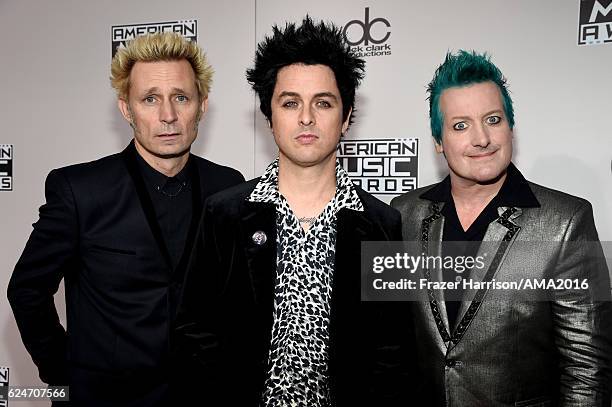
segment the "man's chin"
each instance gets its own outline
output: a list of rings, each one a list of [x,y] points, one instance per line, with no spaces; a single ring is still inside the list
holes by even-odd
[[[502,178],[504,178],[507,172],[507,168],[505,169],[504,169],[498,173],[494,173],[482,174],[476,179],[479,184],[484,185],[490,185],[498,183]]]
[[[190,149],[188,147],[187,149],[178,151],[161,151],[155,152],[152,154],[159,158],[164,159],[169,159],[178,158],[183,156],[189,153]]]
[[[170,159],[182,157],[190,152],[191,144],[187,145],[181,144],[183,145],[175,144],[169,144],[163,145],[151,143],[143,144],[139,143],[138,140],[135,140],[135,146],[137,150],[142,156],[147,155],[162,159]]]
[[[336,150],[334,149],[328,154],[315,153],[309,154],[284,154],[282,151],[280,152],[281,160],[285,162],[294,166],[305,168],[319,166],[332,160],[335,162],[336,157],[335,154]]]

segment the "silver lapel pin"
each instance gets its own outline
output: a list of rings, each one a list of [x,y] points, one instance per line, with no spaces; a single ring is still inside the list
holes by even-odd
[[[252,236],[252,240],[256,245],[260,245],[260,246],[266,243],[267,239],[265,232],[261,231],[256,231]]]

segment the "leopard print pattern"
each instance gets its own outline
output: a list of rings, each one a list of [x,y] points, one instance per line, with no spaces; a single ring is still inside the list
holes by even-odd
[[[363,207],[349,178],[337,161],[336,166],[337,193],[316,219],[307,232],[302,229],[297,218],[282,195],[278,192],[278,159],[269,166],[256,187],[248,199],[255,202],[272,202],[276,205],[277,247],[277,264],[272,335],[268,361],[269,368],[264,386],[261,405],[266,407],[291,406],[332,406],[328,376],[328,360],[330,304],[332,289],[336,235],[336,212],[343,207],[363,212]]]

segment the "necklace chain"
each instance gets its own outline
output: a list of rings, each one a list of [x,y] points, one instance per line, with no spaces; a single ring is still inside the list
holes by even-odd
[[[170,193],[166,191],[160,186],[156,186],[156,188],[159,192],[168,197],[172,197],[171,198],[178,196],[182,191],[183,187],[185,187],[187,183],[184,181],[185,182],[181,182],[179,187],[177,191],[174,193]]]
[[[316,219],[316,217],[299,217],[298,220],[300,223],[304,223],[313,224]]]

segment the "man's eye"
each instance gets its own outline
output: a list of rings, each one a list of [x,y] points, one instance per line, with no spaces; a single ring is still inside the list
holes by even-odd
[[[177,101],[180,102],[187,102],[188,100],[187,96],[183,95],[177,95],[176,98]]]
[[[298,106],[297,102],[295,101],[290,100],[283,103],[282,106],[288,108],[293,108]]]
[[[322,101],[318,101],[317,104],[319,107],[328,108],[332,107],[331,106],[331,104],[329,102],[325,100],[320,100]]]
[[[147,103],[153,103],[155,102],[155,98],[152,96],[148,96],[143,100]]]
[[[501,117],[497,116],[490,116],[486,118],[486,123],[489,124],[497,124],[501,122]]]
[[[467,128],[467,124],[464,122],[459,122],[453,125],[454,130],[459,130],[457,131],[464,130]]]

